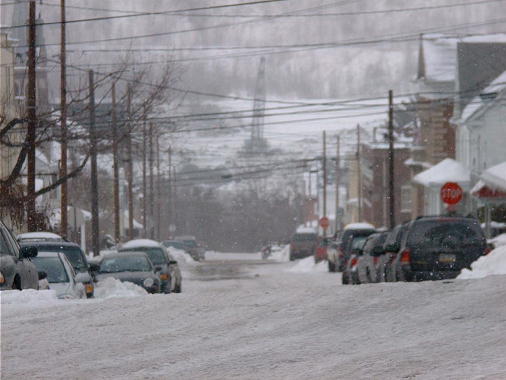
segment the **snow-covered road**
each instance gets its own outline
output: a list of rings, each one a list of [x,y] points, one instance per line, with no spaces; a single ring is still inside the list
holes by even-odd
[[[187,266],[183,293],[178,295],[150,295],[77,301],[40,301],[33,305],[2,301],[1,318],[1,379],[238,379],[410,379],[506,379],[506,276],[493,276],[478,280],[350,286],[341,286],[339,275],[326,273],[320,268],[291,263],[261,263],[250,257],[242,263],[236,256],[220,256],[209,262]]]

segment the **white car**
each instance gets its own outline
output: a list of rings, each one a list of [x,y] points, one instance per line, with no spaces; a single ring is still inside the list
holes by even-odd
[[[24,243],[35,241],[64,241],[64,240],[60,235],[50,232],[28,232],[26,233],[18,234],[16,238],[19,243],[23,242]]]
[[[55,290],[56,296],[62,299],[69,299],[86,298],[86,293],[84,285],[79,279],[80,274],[76,274],[72,266],[69,262],[64,253],[60,252],[39,252],[37,257],[32,258],[32,261],[35,265],[39,273],[39,281],[42,282],[46,279],[49,284],[49,289]]]

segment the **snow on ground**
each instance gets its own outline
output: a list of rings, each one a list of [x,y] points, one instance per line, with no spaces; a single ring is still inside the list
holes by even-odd
[[[95,287],[95,298],[102,299],[106,299],[116,297],[131,297],[147,295],[148,294],[145,289],[133,283],[129,282],[122,282],[119,280],[110,277],[105,279],[98,282]]]
[[[279,262],[288,262],[290,258],[290,245],[285,245],[283,246],[274,246],[272,247],[272,251],[270,257],[267,259]]]
[[[2,308],[3,310],[8,309],[16,309],[14,310],[29,308],[46,307],[52,305],[57,305],[63,301],[57,298],[54,290],[42,290],[38,291],[33,289],[27,289],[22,291],[14,290],[5,290],[0,293],[0,297]]]
[[[167,248],[171,255],[177,260],[179,264],[183,263],[185,264],[194,265],[197,263],[189,254],[182,250],[177,249],[173,247],[169,247]]]
[[[209,266],[215,269],[225,267],[232,272],[243,271],[254,275],[245,278],[186,280],[183,294],[60,302],[22,311],[7,303],[2,305],[1,345],[2,353],[2,378],[26,378],[79,379],[92,378],[123,379],[169,378],[176,379],[506,379],[504,355],[506,344],[504,329],[506,276],[492,276],[476,280],[373,284],[356,286],[339,286],[339,274],[321,273],[305,276],[285,271],[295,263],[260,263],[234,264],[235,257],[230,263],[200,263],[190,269],[198,273]]]
[[[306,258],[296,261],[294,265],[290,267],[287,271],[294,273],[306,273],[321,272],[325,272],[328,270],[326,261],[322,261],[318,263],[315,263],[313,256],[311,256]]]
[[[226,253],[211,251],[206,251],[206,261],[239,260],[262,260],[261,253]]]
[[[506,246],[501,246],[496,248],[487,255],[479,258],[478,260],[471,264],[471,270],[467,269],[462,270],[461,274],[457,277],[460,279],[474,279],[481,278],[492,275],[506,275]]]

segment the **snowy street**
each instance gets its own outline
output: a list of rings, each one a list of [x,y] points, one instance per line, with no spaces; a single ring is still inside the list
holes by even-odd
[[[147,378],[170,379],[230,379],[234,378],[257,379],[281,378],[292,379],[412,378],[421,379],[502,379],[506,378],[506,336],[503,331],[506,324],[506,276],[491,276],[483,279],[416,283],[387,283],[341,287],[339,275],[325,272],[324,263],[315,266],[307,260],[296,263],[263,262],[254,255],[213,254],[210,261],[184,266],[183,294],[144,295],[77,301],[43,300],[26,304],[6,293],[2,295],[1,322],[2,379],[50,378],[55,379],[143,379]]]

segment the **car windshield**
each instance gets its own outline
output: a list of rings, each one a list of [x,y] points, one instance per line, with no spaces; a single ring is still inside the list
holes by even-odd
[[[471,223],[459,222],[428,221],[414,224],[416,227],[411,229],[408,238],[408,245],[415,247],[440,248],[455,248],[473,245],[481,245],[484,241],[483,234],[478,226]]]
[[[315,234],[297,234],[293,236],[293,241],[313,241],[317,239],[317,235]]]
[[[172,247],[178,249],[184,249],[184,244],[182,242],[178,242],[166,241],[167,242],[163,242],[163,245],[167,247]]]
[[[80,248],[75,246],[51,245],[41,245],[38,250],[43,250],[49,252],[60,252],[64,253],[70,263],[76,271],[82,271],[87,270],[87,266],[85,261],[84,256]]]
[[[42,271],[46,272],[47,276],[47,281],[50,283],[64,283],[69,282],[69,279],[63,263],[59,257],[36,257],[31,259],[39,272]]]
[[[129,256],[125,255],[120,257],[108,258],[104,259],[100,265],[99,273],[133,272],[147,272],[153,270],[149,262],[146,257],[140,256]]]
[[[165,264],[167,260],[164,252],[162,248],[152,247],[141,247],[137,248],[134,248],[126,250],[120,250],[123,251],[130,251],[145,252],[148,256],[151,262],[155,265],[161,265]]]

